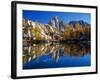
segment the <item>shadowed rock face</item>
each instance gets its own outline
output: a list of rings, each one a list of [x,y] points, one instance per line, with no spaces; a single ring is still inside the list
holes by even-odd
[[[81,25],[83,27],[90,26],[90,24],[87,24],[89,23],[82,21],[84,20],[79,20],[81,21],[71,21],[67,24],[72,25],[75,27],[75,26],[77,23]]]

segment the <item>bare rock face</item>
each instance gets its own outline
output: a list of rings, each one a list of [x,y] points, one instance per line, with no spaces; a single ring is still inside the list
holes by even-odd
[[[55,17],[51,19],[51,22],[50,20],[48,24],[52,26],[57,28],[58,29],[62,31],[64,31],[64,22],[59,18],[57,17],[59,16],[55,16]]]

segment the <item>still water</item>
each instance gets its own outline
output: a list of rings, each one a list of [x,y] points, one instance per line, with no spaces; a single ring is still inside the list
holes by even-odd
[[[91,64],[91,55],[90,44],[85,44],[81,43],[75,44],[68,44],[52,43],[46,43],[44,44],[33,44],[25,46],[23,46],[23,69],[36,69],[49,68],[53,68],[68,67],[79,67],[90,66]]]

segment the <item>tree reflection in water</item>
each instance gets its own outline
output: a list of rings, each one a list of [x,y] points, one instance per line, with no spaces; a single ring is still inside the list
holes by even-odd
[[[23,64],[25,64],[31,61],[32,60],[36,60],[37,64],[39,61],[40,57],[48,55],[50,56],[50,58],[56,62],[58,62],[60,58],[64,55],[66,55],[70,57],[71,59],[72,56],[79,57],[83,56],[87,54],[88,54],[92,53],[90,51],[90,43],[86,44],[88,43],[82,44],[84,43],[78,43],[74,44],[70,43],[63,44],[59,43],[47,43],[41,44],[43,43],[39,44],[32,44],[24,46],[23,47]]]

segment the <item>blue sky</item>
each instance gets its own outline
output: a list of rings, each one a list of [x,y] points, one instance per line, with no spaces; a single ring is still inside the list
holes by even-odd
[[[37,21],[43,24],[47,24],[53,17],[58,16],[60,20],[63,20],[65,24],[66,23],[67,23],[71,21],[77,21],[82,20],[90,24],[91,22],[91,14],[89,13],[82,13],[68,12],[58,12],[44,11],[39,11],[27,10],[23,10],[23,18],[28,19],[33,21]]]

